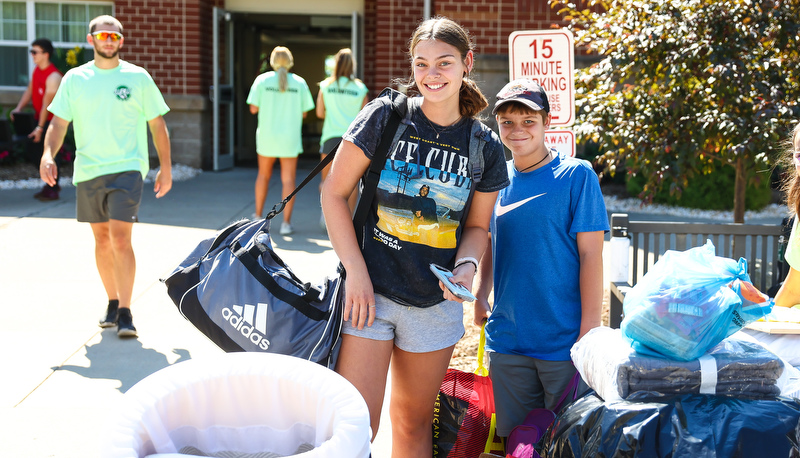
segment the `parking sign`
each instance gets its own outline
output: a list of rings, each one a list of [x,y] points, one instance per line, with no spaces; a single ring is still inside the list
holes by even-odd
[[[509,37],[509,68],[511,80],[526,77],[539,83],[547,93],[552,115],[552,126],[572,126],[575,116],[574,65],[574,40],[571,32],[566,29],[552,30],[515,31]]]
[[[545,145],[556,149],[560,153],[562,153],[568,157],[575,157],[576,153],[576,147],[574,133],[570,130],[564,130],[561,129],[557,130],[545,130]]]

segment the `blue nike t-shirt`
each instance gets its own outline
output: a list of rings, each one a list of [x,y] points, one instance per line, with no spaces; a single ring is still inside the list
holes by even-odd
[[[522,355],[544,360],[565,361],[570,359],[570,349],[577,339],[581,321],[581,303],[579,278],[580,262],[577,243],[578,232],[609,231],[608,218],[597,175],[587,161],[559,155],[542,168],[526,173],[517,172],[511,161],[507,162],[511,184],[500,192],[491,221],[494,276],[494,307],[486,328],[486,350],[502,353]]]

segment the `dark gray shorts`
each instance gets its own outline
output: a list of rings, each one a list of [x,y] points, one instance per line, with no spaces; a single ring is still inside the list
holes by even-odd
[[[351,321],[345,321],[343,328],[343,333],[373,340],[393,340],[395,345],[402,350],[411,353],[423,353],[441,350],[456,344],[464,334],[463,315],[463,306],[461,302],[445,301],[433,306],[424,308],[412,307],[400,304],[375,293],[376,307],[376,316],[372,326],[366,326],[361,330],[353,326]]]
[[[576,371],[572,361],[548,361],[520,355],[512,355],[493,352],[489,352],[489,373],[492,383],[496,414],[496,431],[499,436],[507,438],[512,429],[523,422],[528,413],[535,408],[543,408],[554,409],[568,386]],[[583,391],[579,385],[579,392]]]
[[[111,219],[129,222],[138,222],[138,213],[143,191],[143,177],[139,171],[129,171],[113,174],[105,175],[76,184],[76,196],[77,218],[78,222],[98,223],[107,222]]]

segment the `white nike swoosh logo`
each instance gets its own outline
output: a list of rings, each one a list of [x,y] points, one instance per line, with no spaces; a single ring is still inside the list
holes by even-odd
[[[543,193],[538,195],[530,197],[514,203],[507,205],[503,205],[498,202],[497,207],[496,205],[495,213],[497,217],[501,216],[519,207],[530,201],[546,194],[547,193]]]

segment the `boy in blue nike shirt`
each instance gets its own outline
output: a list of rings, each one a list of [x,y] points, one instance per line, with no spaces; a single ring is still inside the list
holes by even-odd
[[[486,344],[495,399],[498,435],[506,438],[533,408],[554,408],[576,372],[570,357],[571,346],[591,329],[600,325],[603,288],[603,265],[602,256],[604,233],[609,230],[608,218],[596,173],[587,161],[566,156],[545,146],[545,132],[552,120],[546,92],[536,83],[527,79],[518,79],[507,84],[498,94],[494,110],[501,140],[512,153],[513,159],[507,163],[511,185],[500,191],[491,221],[491,249],[487,249],[480,263],[475,308],[475,323],[479,324],[488,318],[486,329]],[[491,310],[487,298],[494,287],[494,304]]]

